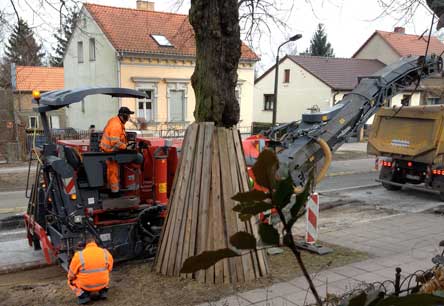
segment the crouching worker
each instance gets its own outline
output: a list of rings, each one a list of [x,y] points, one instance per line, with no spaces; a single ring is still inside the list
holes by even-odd
[[[110,279],[109,275],[113,267],[113,258],[109,251],[99,247],[96,243],[94,238],[88,237],[86,245],[84,249],[75,253],[70,264],[68,274],[68,285],[74,292],[78,298],[78,304],[85,304],[89,302],[92,294],[97,294],[102,299],[106,299]]]

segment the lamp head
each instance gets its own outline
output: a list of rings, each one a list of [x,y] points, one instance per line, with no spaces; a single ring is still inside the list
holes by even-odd
[[[302,39],[302,34],[297,34],[293,36],[288,40],[293,41],[295,41],[300,39],[301,37]]]

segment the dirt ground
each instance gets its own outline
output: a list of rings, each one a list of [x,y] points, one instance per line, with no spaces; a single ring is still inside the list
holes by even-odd
[[[291,279],[302,275],[291,253],[286,250],[282,254],[269,257],[271,272],[270,276],[244,285],[235,287],[229,286],[209,286],[201,284],[193,280],[164,277],[151,272],[151,263],[129,263],[118,266],[113,270],[108,301],[96,301],[93,305],[105,305],[109,306],[132,305],[156,306],[163,305],[191,305],[218,300],[233,293],[261,287],[268,287],[273,283]],[[76,300],[72,292],[67,288],[65,273],[58,265],[46,268],[21,272],[10,274],[0,275],[0,287],[1,305],[15,306],[42,305],[48,306],[63,305],[75,305]],[[366,259],[367,254],[336,246],[332,246],[336,252],[324,256],[320,256],[304,253],[304,257],[308,270],[314,274],[322,270]]]

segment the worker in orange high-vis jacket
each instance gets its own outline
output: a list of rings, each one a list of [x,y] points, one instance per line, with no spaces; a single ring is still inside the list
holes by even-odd
[[[89,302],[91,294],[97,293],[101,299],[106,299],[110,280],[109,274],[112,270],[113,266],[113,258],[109,251],[98,246],[93,238],[88,238],[87,243],[84,249],[75,253],[71,261],[68,272],[68,285],[75,293],[78,298],[78,304],[85,304]]]
[[[102,151],[107,152],[112,152],[121,150],[125,150],[127,147],[127,141],[125,129],[125,123],[128,121],[131,114],[135,114],[129,108],[125,107],[121,107],[119,110],[118,115],[110,119],[105,127],[100,143],[100,147]],[[119,165],[116,161],[112,161],[108,160],[107,163],[107,178],[109,187],[111,191],[111,197],[119,197],[120,195]]]

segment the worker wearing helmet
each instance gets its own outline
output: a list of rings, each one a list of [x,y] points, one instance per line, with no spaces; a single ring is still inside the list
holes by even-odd
[[[74,292],[78,298],[78,304],[87,304],[90,300],[90,295],[93,293],[98,293],[100,298],[105,299],[107,295],[109,283],[109,274],[112,270],[113,266],[113,258],[109,251],[98,246],[93,238],[89,238],[84,249],[75,253],[71,261],[68,272],[68,285]]]
[[[102,151],[107,152],[112,152],[121,150],[125,150],[127,147],[127,141],[125,129],[125,123],[128,121],[131,114],[135,114],[129,108],[125,107],[121,107],[119,110],[118,115],[112,118],[108,121],[103,133],[100,143],[100,147]],[[119,178],[119,166],[117,161],[107,161],[107,178],[109,187],[111,191],[111,197],[117,197],[120,195]]]

